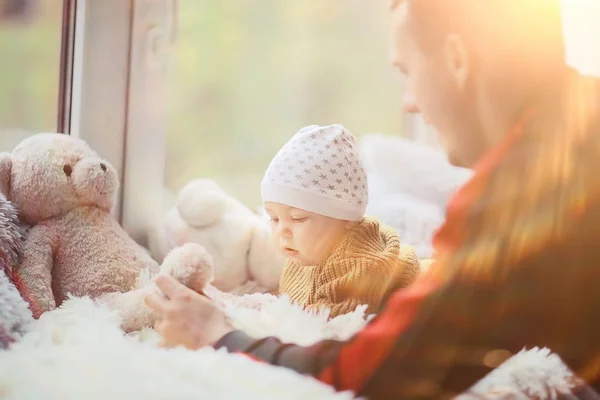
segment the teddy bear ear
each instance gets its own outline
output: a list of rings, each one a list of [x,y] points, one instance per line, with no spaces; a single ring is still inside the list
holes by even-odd
[[[0,152],[0,192],[3,193],[7,198],[9,195],[11,184],[11,177],[12,161],[10,153],[6,152]]]

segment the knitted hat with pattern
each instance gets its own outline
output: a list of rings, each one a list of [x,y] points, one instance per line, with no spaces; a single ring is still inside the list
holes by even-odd
[[[286,143],[270,163],[262,182],[261,189],[263,201],[279,203],[341,220],[360,221],[364,216],[368,201],[368,184],[365,170],[357,150],[354,136],[341,125],[336,124],[325,126],[314,125],[303,128]]]

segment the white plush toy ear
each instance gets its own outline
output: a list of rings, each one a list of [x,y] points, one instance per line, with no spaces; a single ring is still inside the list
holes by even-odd
[[[226,209],[228,197],[218,185],[214,181],[207,179],[199,179],[190,182],[182,189],[178,197],[176,207],[182,219],[191,226],[196,227],[204,227],[212,224],[221,219]]]
[[[6,198],[9,198],[9,194],[11,185],[11,179],[12,161],[10,153],[2,152],[0,155],[0,192],[4,194]]]

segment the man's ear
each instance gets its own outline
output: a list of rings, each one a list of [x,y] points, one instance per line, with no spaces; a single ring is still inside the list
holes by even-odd
[[[466,86],[467,81],[471,72],[471,66],[464,40],[458,35],[452,34],[447,36],[444,47],[444,60],[449,72],[451,75],[460,91],[464,91]]]
[[[11,177],[12,163],[11,154],[7,152],[2,152],[0,155],[0,192],[4,194],[8,199],[11,186]]]

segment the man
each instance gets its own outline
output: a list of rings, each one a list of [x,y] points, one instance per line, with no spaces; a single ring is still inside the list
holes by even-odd
[[[600,166],[600,85],[597,80],[580,76],[565,65],[558,0],[399,0],[392,3],[392,60],[407,79],[405,106],[408,112],[421,112],[427,122],[434,126],[452,164],[474,168],[474,178],[457,193],[448,206],[447,219],[433,241],[437,252],[435,264],[414,285],[393,295],[384,310],[364,329],[347,342],[324,341],[310,347],[286,345],[273,338],[256,339],[231,329],[222,313],[210,301],[167,278],[156,281],[167,297],[150,296],[146,301],[162,316],[157,328],[167,345],[183,345],[192,348],[208,345],[246,353],[261,360],[309,374],[341,390],[350,389],[371,399],[442,398],[463,392],[509,356],[525,347],[544,346],[554,351],[587,382],[599,382],[600,353],[600,293],[596,284],[600,280],[599,251],[596,246],[600,233],[600,181],[594,175]]]

